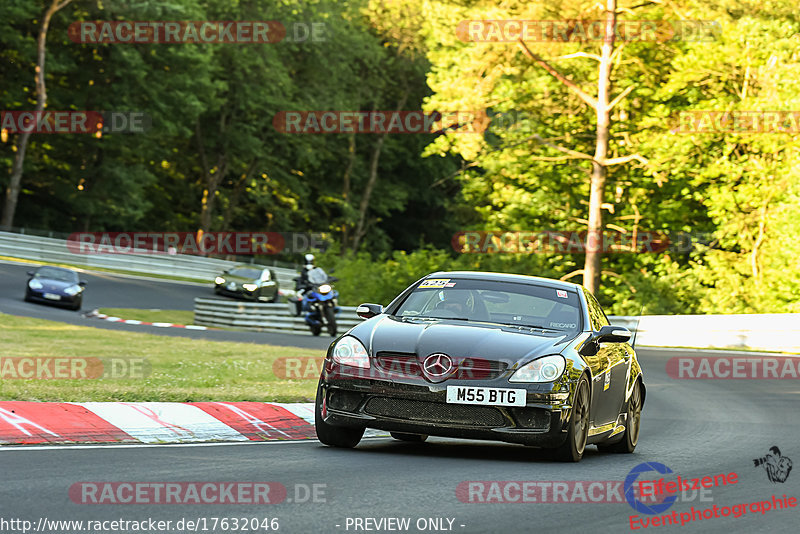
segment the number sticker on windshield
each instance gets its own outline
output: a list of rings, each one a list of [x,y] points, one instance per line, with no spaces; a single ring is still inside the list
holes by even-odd
[[[563,290],[557,290],[557,296],[561,298],[568,298],[567,291]]]
[[[455,284],[455,282],[450,282],[450,279],[426,279],[417,287],[422,288],[438,288],[453,287]]]

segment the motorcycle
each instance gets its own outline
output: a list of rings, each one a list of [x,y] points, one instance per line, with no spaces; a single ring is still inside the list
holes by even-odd
[[[293,301],[301,303],[302,310],[306,312],[304,318],[310,329],[312,335],[317,336],[321,333],[323,326],[327,327],[328,334],[335,337],[337,333],[336,315],[339,313],[338,300],[339,293],[333,288],[332,283],[339,280],[337,278],[328,276],[323,269],[316,267],[308,272],[308,278],[309,286],[299,299]]]

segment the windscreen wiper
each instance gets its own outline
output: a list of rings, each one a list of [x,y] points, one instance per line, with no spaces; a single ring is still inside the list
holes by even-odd
[[[505,326],[515,327],[519,329],[526,328],[542,330],[553,331],[559,332],[564,330],[541,326],[539,325],[519,324],[499,323]]]
[[[403,316],[403,319],[411,319],[434,320],[449,320],[466,321],[470,321],[470,318],[460,317],[442,317],[420,316]]]

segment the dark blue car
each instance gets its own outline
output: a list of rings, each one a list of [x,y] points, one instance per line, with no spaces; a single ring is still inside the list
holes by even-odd
[[[63,268],[48,266],[44,266],[28,272],[29,278],[26,284],[25,301],[31,302],[35,301],[62,305],[74,310],[80,310],[84,289],[86,282],[79,279],[78,274],[74,271]]]

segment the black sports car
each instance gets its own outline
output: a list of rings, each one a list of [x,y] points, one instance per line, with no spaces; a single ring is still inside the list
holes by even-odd
[[[580,461],[587,444],[596,444],[601,451],[632,452],[637,444],[645,392],[642,373],[626,328],[611,325],[594,296],[581,285],[531,276],[478,272],[436,272],[412,284],[384,309],[378,304],[362,304],[356,311],[365,320],[330,345],[316,395],[316,432],[322,444],[339,447],[355,447],[367,428],[388,430],[395,439],[422,442],[430,435],[460,438],[497,440],[554,449],[557,457],[567,461]]]
[[[82,304],[83,293],[86,282],[79,279],[78,274],[70,269],[48,266],[44,266],[27,273],[30,277],[26,283],[25,300],[44,302],[66,306],[73,310],[79,310]]]
[[[278,302],[280,297],[278,281],[273,270],[266,266],[251,264],[242,264],[225,271],[215,278],[214,292],[219,295],[241,298],[258,301]]]

